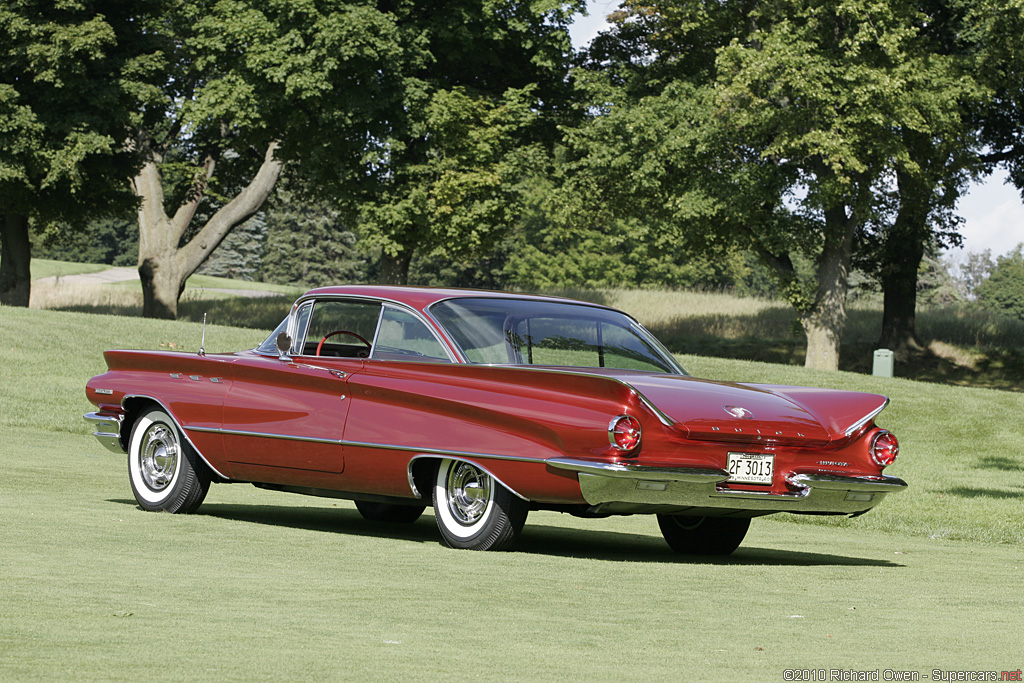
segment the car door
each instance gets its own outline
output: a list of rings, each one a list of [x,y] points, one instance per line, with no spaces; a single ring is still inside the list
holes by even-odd
[[[292,329],[295,334],[290,355],[278,357],[255,353],[241,357],[234,365],[234,380],[225,401],[223,430],[226,455],[233,477],[260,482],[336,488],[341,485],[345,462],[342,440],[349,409],[348,383],[351,376],[359,372],[369,352],[381,306],[375,301],[326,299],[309,302],[297,311]]]

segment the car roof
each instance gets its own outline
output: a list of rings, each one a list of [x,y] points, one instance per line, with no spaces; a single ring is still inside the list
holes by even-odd
[[[390,300],[405,304],[422,311],[434,303],[444,300],[464,298],[491,298],[544,301],[578,304],[608,309],[609,307],[594,303],[558,297],[496,291],[455,288],[442,288],[407,286],[363,285],[346,285],[316,288],[307,292],[302,298],[317,296],[353,296],[370,297]]]

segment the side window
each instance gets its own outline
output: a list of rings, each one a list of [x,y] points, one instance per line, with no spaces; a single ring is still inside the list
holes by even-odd
[[[420,320],[408,312],[385,305],[372,356],[375,360],[397,360],[431,362],[451,362],[443,347],[428,327]]]
[[[372,342],[376,332],[381,306],[379,302],[356,300],[328,300],[315,301],[306,326],[301,351],[301,355],[315,355],[350,358],[365,358],[369,356]]]

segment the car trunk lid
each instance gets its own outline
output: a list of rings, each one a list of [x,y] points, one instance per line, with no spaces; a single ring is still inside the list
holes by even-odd
[[[888,402],[884,396],[855,392],[772,385],[761,385],[718,382],[679,376],[630,373],[616,377],[634,388],[678,430],[690,439],[753,444],[757,443],[814,447],[820,447],[846,439],[870,421]]]

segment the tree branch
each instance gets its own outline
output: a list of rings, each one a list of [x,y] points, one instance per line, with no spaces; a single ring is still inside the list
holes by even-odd
[[[280,145],[275,141],[268,145],[261,167],[250,183],[227,204],[217,211],[198,234],[178,251],[177,258],[182,272],[185,278],[195,271],[208,257],[234,227],[242,223],[258,211],[275,186],[283,165],[274,155]]]
[[[216,159],[212,154],[208,154],[204,160],[202,173],[197,173],[192,187],[189,192],[186,202],[176,210],[173,220],[174,234],[173,238],[176,242],[180,240],[187,230],[204,196],[205,191],[216,167]]]

